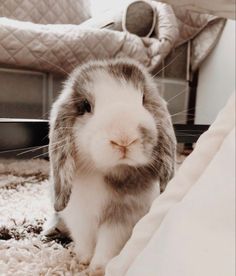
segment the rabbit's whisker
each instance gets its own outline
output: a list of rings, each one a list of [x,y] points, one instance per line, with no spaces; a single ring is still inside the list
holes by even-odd
[[[184,93],[186,93],[188,89],[189,88],[183,88],[185,89],[181,90],[181,92],[180,92],[174,96],[167,100],[168,105],[172,100],[173,100]]]
[[[40,59],[46,62],[51,65],[55,66],[56,68],[60,70],[68,76],[70,76],[70,73],[64,70],[63,68],[52,62],[51,62],[48,60],[42,57],[40,57]]]
[[[2,153],[6,153],[15,152],[28,149],[33,149],[38,150],[36,149],[40,146],[35,146],[33,147],[29,147],[21,148],[17,149],[7,150],[0,151],[0,155]],[[47,145],[43,146],[41,147],[47,147]]]
[[[160,73],[174,62],[176,61],[178,57],[184,53],[185,49],[183,49],[180,53],[173,58],[167,65],[163,67],[157,72],[151,77],[153,78],[157,76],[155,75],[158,75]]]

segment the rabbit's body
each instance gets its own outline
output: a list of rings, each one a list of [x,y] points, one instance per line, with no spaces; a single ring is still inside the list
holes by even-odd
[[[151,77],[141,65],[129,60],[112,60],[105,62],[92,62],[76,69],[68,80],[62,93],[53,106],[50,123],[50,147],[51,177],[54,184],[55,199],[54,206],[59,215],[64,221],[75,243],[76,251],[82,263],[90,263],[89,270],[90,276],[100,271],[102,276],[108,261],[118,254],[130,236],[134,225],[149,209],[153,200],[165,186],[174,173],[175,142],[175,136],[165,101],[159,96],[157,87]]]
[[[70,231],[72,239],[75,240],[76,250],[81,262],[87,264],[90,262],[93,267],[103,267],[114,255],[118,254],[130,236],[133,226],[149,209],[152,201],[159,193],[159,187],[158,183],[154,183],[147,192],[143,192],[138,195],[129,195],[131,194],[116,196],[113,191],[108,188],[102,174],[95,173],[91,175],[84,175],[76,176],[74,180],[70,199],[66,208],[60,214]],[[106,253],[104,256],[104,249]]]

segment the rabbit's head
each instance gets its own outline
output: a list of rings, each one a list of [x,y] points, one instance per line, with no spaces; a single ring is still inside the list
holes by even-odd
[[[58,100],[54,104],[51,115],[50,142],[50,152],[52,175],[55,187],[55,209],[59,211],[65,208],[70,196],[72,181],[75,173],[92,173],[99,170],[108,182],[112,182],[112,178],[119,178],[122,182],[122,176],[130,177],[136,173],[135,178],[137,183],[140,174],[149,181],[157,179],[166,184],[173,172],[175,140],[169,114],[165,102],[159,95],[157,87],[151,77],[143,67],[137,63],[127,59],[123,60],[118,59],[114,61],[101,61],[88,63],[76,69],[67,81],[64,89]]]

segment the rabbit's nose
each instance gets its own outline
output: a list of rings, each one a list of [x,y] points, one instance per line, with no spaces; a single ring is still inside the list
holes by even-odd
[[[135,139],[131,139],[127,140],[129,139],[124,140],[120,139],[121,140],[110,140],[110,144],[114,147],[115,147],[120,150],[123,155],[124,158],[127,152],[128,148],[129,147],[137,142],[138,139],[136,137]]]
[[[126,148],[137,142],[138,138],[133,138],[135,139],[128,139],[130,140],[126,139],[114,140],[110,140],[110,143],[114,146],[119,147],[123,148],[122,147]]]

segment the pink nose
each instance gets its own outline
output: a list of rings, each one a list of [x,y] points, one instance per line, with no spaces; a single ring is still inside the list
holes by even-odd
[[[127,140],[110,140],[110,142],[112,146],[117,148],[123,153],[123,157],[125,157],[127,151],[130,146],[137,142],[138,139],[136,138],[137,139]]]

